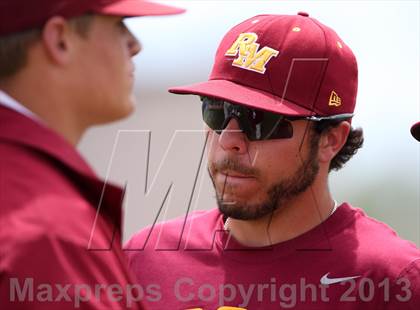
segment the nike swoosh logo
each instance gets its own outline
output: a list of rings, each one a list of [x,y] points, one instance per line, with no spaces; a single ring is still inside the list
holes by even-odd
[[[330,278],[328,277],[329,273],[327,273],[320,279],[320,283],[323,285],[328,285],[342,282],[358,278],[361,276],[344,277],[338,278]]]

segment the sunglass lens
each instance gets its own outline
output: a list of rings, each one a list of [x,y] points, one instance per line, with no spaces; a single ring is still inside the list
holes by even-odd
[[[278,139],[282,139],[291,138],[293,135],[293,129],[292,125],[289,121],[285,120],[283,116],[274,113],[258,110],[254,110],[250,109],[249,116],[248,124],[249,124],[247,129],[248,133],[248,138],[253,141],[261,140]]]
[[[204,97],[202,100],[202,113],[204,122],[212,129],[216,131],[219,135],[223,129],[224,124],[225,120],[224,103],[222,100],[216,100]]]
[[[271,139],[288,139],[293,137],[293,128],[292,123],[287,120],[281,119],[283,120],[279,120],[275,127],[275,129],[271,136]]]

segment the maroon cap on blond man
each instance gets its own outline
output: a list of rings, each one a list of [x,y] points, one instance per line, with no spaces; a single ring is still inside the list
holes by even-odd
[[[169,6],[143,0],[1,0],[0,5],[0,36],[2,36],[27,30],[34,28],[40,27],[50,18],[54,16],[62,16],[66,18],[74,17],[88,13],[129,17],[155,15],[168,15],[181,13],[185,10]]]
[[[316,115],[327,116],[353,113],[356,101],[358,72],[356,60],[351,50],[335,32],[335,31],[303,12],[296,15],[257,15],[235,26],[227,33],[218,47],[212,72],[208,81],[191,85],[172,88],[168,91],[179,94],[191,94],[214,97],[235,103],[287,115],[306,116]]]

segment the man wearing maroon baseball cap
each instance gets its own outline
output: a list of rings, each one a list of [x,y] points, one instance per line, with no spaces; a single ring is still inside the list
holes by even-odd
[[[420,142],[420,121],[416,123],[411,127],[411,133],[414,138],[418,141]]]
[[[146,302],[151,309],[192,309],[216,309],[222,306],[234,309],[417,309],[420,302],[420,253],[414,244],[400,239],[388,226],[369,217],[360,209],[352,207],[349,203],[336,203],[329,189],[328,178],[330,170],[339,170],[363,144],[363,130],[352,128],[351,123],[356,101],[357,85],[357,66],[355,56],[345,42],[330,28],[302,11],[296,15],[261,15],[253,17],[232,28],[225,36],[217,49],[214,66],[208,81],[170,89],[172,93],[200,95],[203,119],[207,127],[208,170],[216,192],[218,209],[190,214],[187,218],[166,222],[141,231],[129,241],[129,261],[141,286],[147,287],[154,283],[157,272],[167,275],[160,283],[162,299]]]
[[[141,309],[142,288],[134,285],[121,248],[121,206],[124,190],[100,180],[76,151],[75,146],[87,128],[120,119],[134,111],[132,93],[134,74],[132,57],[140,51],[140,44],[124,24],[123,17],[178,14],[184,10],[140,0],[0,0],[0,235],[0,309]]]

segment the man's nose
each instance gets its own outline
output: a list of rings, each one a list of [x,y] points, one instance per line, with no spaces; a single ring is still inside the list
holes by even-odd
[[[138,54],[142,49],[142,47],[140,42],[129,30],[129,36],[128,45],[130,54],[132,57]]]
[[[240,128],[238,120],[236,118],[232,117],[229,121],[227,125],[219,137],[219,143],[222,148],[226,151],[230,151],[241,154],[246,152],[247,148],[248,140],[246,136]]]

